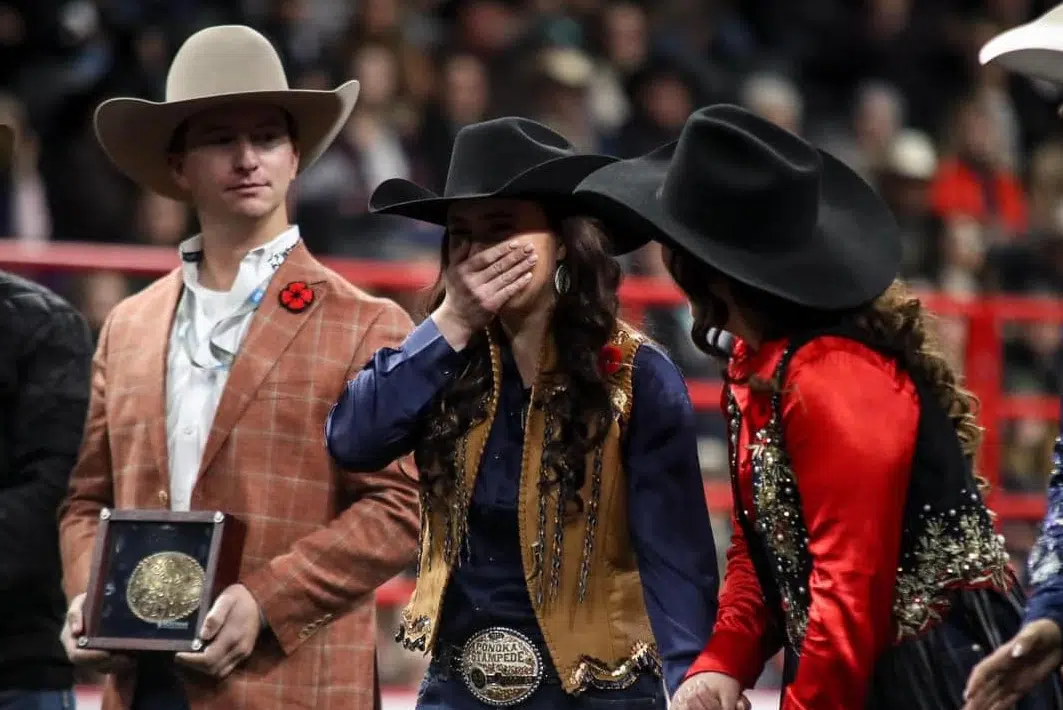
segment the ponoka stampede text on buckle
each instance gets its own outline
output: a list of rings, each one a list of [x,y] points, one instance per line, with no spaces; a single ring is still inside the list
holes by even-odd
[[[469,639],[463,649],[461,665],[463,678],[472,695],[485,704],[497,707],[507,707],[524,701],[535,693],[543,679],[543,663],[538,648],[524,635],[509,629],[494,627],[480,632]]]

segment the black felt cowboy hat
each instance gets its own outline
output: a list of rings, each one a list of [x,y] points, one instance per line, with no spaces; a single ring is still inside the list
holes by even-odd
[[[399,215],[441,225],[446,225],[448,208],[457,201],[490,198],[519,198],[541,200],[569,207],[573,215],[578,211],[571,193],[578,183],[594,171],[618,160],[610,156],[578,153],[564,137],[540,123],[522,117],[505,117],[465,126],[456,136],[444,192],[439,195],[408,180],[395,178],[383,181],[372,194],[369,201],[369,212]],[[646,242],[624,238],[622,242],[613,245],[612,253],[625,253]]]
[[[800,305],[827,310],[844,310],[862,305],[881,295],[897,275],[901,257],[900,233],[891,211],[868,184],[840,161],[785,130],[741,108],[729,105],[716,105],[696,111],[686,123],[678,140],[639,158],[618,162],[594,172],[574,191],[592,215],[639,232],[648,231],[651,238],[680,249],[733,279]]]

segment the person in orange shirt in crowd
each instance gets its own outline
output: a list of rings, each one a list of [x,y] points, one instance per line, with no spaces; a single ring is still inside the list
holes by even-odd
[[[1002,163],[990,115],[976,96],[962,102],[956,114],[956,144],[954,154],[942,161],[930,187],[931,210],[948,226],[955,218],[973,219],[984,227],[989,242],[1006,242],[1025,234],[1028,228],[1027,204],[1024,189],[1018,177]]]

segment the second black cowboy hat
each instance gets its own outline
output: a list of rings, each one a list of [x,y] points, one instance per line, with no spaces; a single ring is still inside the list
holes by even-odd
[[[679,140],[642,157],[609,165],[593,173],[576,188],[576,196],[586,203],[590,213],[608,222],[623,224],[684,251],[735,280],[800,305],[827,310],[845,310],[870,302],[884,291],[897,275],[902,252],[899,231],[891,211],[868,184],[840,161],[781,128],[741,108],[717,104],[694,112],[685,125]]]
[[[465,126],[456,135],[444,192],[441,196],[408,180],[395,177],[380,184],[370,197],[369,208],[372,213],[394,214],[446,226],[448,209],[454,202],[472,199],[496,198],[527,199],[561,202],[570,198],[576,185],[592,172],[618,160],[609,156],[578,153],[564,137],[545,126],[529,119],[517,117],[505,117]],[[612,245],[613,254],[626,253],[646,242],[621,235],[609,235],[620,240]]]

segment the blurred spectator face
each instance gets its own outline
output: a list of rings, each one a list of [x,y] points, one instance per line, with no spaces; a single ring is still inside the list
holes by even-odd
[[[863,94],[855,119],[855,131],[865,148],[875,154],[880,155],[886,151],[900,127],[901,119],[901,110],[896,101],[889,91],[884,90],[870,89]]]
[[[89,273],[83,278],[80,308],[84,314],[93,333],[99,332],[111,310],[130,293],[130,286],[125,276],[118,272],[104,271]]]
[[[543,86],[541,98],[545,110],[569,117],[578,121],[587,114],[587,91],[594,74],[594,65],[591,59],[578,50],[565,48],[548,50],[541,55],[539,67]]]
[[[390,49],[379,45],[370,45],[362,48],[356,53],[353,63],[352,71],[361,84],[359,99],[359,109],[386,109],[394,99],[398,89],[398,69],[396,57]]]
[[[188,213],[185,204],[146,190],[142,196],[138,206],[137,221],[138,235],[142,240],[152,244],[169,246],[176,245],[187,236],[189,225]]]
[[[307,9],[305,0],[276,0],[274,7],[274,12],[276,17],[283,22],[287,24],[294,24],[306,19],[307,15]]]
[[[605,32],[605,51],[609,61],[623,71],[631,70],[641,65],[648,54],[647,22],[644,11],[638,6],[631,4],[617,4],[607,9],[604,16]]]
[[[276,107],[253,104],[240,104],[212,109],[194,116],[187,121],[182,154],[171,156],[175,180],[182,189],[188,191],[198,211],[226,221],[234,219],[261,219],[273,213],[283,205],[298,166],[298,153],[289,136],[287,119],[284,111]]]
[[[486,73],[483,63],[472,55],[458,55],[449,59],[445,67],[443,80],[444,86],[442,102],[449,118],[456,124],[467,125],[481,120],[486,113],[488,105],[488,85]]]
[[[869,20],[873,32],[880,36],[892,36],[904,30],[908,24],[910,9],[910,0],[871,0],[869,11]]]
[[[397,0],[360,0],[361,18],[361,24],[367,37],[378,37],[392,32],[398,28],[399,22],[399,9]]]
[[[776,101],[766,100],[756,105],[752,110],[766,120],[795,134],[801,134],[801,118],[799,110],[792,103],[780,100]]]
[[[927,214],[930,209],[929,187],[937,169],[937,153],[929,136],[917,130],[908,129],[898,132],[891,140],[885,156],[882,184],[883,191],[892,208],[902,216],[918,216]]]
[[[795,85],[787,78],[770,73],[752,75],[747,80],[741,91],[741,102],[747,109],[761,117],[797,135],[802,132],[803,114],[803,105],[802,98]]]
[[[459,21],[462,36],[467,46],[472,52],[494,54],[507,48],[515,31],[514,22],[511,12],[504,4],[495,0],[473,0],[467,4],[462,5]]]
[[[553,15],[562,12],[564,8],[564,4],[563,0],[529,0],[528,5],[531,12],[537,15]]]
[[[1012,27],[1027,21],[1031,15],[1031,0],[987,0],[988,12],[995,20],[1006,27]]]
[[[694,109],[689,89],[682,80],[677,77],[665,74],[654,78],[643,90],[642,99],[646,112],[655,125],[678,132]]]
[[[1063,328],[1060,324],[1051,322],[1034,322],[1023,325],[1024,339],[1031,349],[1039,356],[1046,359],[1050,358],[1058,352],[1063,342]]]
[[[332,89],[329,73],[324,68],[314,67],[299,74],[293,84],[293,88],[304,90],[321,90],[326,91]]]
[[[1044,443],[1050,432],[1047,422],[1035,419],[1024,418],[1016,421],[1015,432],[1015,444],[1022,447],[1032,449],[1040,448]]]
[[[571,13],[586,16],[600,16],[604,0],[566,0],[565,4]]]
[[[147,28],[137,34],[135,41],[135,51],[141,65],[147,70],[158,73],[165,73],[169,59],[169,48],[163,30],[156,28]]]
[[[973,274],[982,270],[985,258],[985,241],[982,229],[976,220],[963,218],[956,218],[946,227],[944,242],[944,261],[949,266]]]
[[[936,322],[935,333],[944,354],[950,365],[958,372],[962,372],[964,367],[967,333],[967,325],[965,319],[949,316],[940,316]]]
[[[960,151],[966,158],[991,165],[999,164],[999,152],[997,139],[993,122],[987,111],[976,101],[971,101],[961,108],[957,121],[958,147]]]
[[[14,47],[22,44],[25,37],[25,23],[22,15],[18,10],[7,3],[0,3],[0,46],[7,47]]]
[[[919,216],[928,214],[930,210],[929,187],[930,183],[926,180],[909,178],[893,174],[886,174],[881,182],[883,192],[892,209],[900,216]]]
[[[14,95],[6,94],[0,94],[0,122],[10,127],[13,131],[16,143],[15,147],[14,160],[16,169],[22,168],[34,169],[36,165],[36,158],[38,145],[36,136],[27,120],[25,107]]]
[[[1060,219],[1063,214],[1063,144],[1056,142],[1049,142],[1038,146],[1030,161],[1029,189],[1031,221],[1035,229],[1063,233],[1063,223]]]

